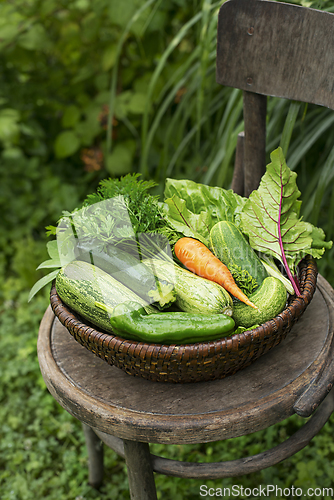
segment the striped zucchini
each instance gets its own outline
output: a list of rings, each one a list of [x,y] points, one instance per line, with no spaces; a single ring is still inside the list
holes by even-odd
[[[233,310],[233,303],[232,298],[226,290],[218,284],[198,276],[191,272],[182,268],[175,263],[159,259],[146,259],[144,262],[146,266],[151,268],[152,272],[160,279],[174,279],[174,285],[176,293],[176,304],[182,311],[194,313],[212,314],[213,313],[223,313],[231,317]]]
[[[152,273],[139,259],[117,246],[108,245],[107,252],[99,251],[95,249],[90,249],[89,246],[77,245],[80,252],[79,258],[84,261],[92,263],[110,275],[148,302],[153,304],[161,310],[168,308],[175,300],[175,293],[173,289],[173,285],[169,282],[156,280]]]
[[[112,331],[108,312],[96,307],[95,302],[105,303],[109,307],[113,308],[119,304],[129,301],[135,301],[142,305],[148,313],[158,312],[154,307],[150,305],[125,286],[117,281],[111,276],[92,264],[82,261],[72,261],[61,269],[56,278],[56,289],[58,294],[62,301],[83,318],[94,325],[107,331]]]

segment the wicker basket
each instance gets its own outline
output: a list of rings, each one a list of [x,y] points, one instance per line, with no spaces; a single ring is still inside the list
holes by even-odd
[[[52,310],[61,322],[79,343],[109,364],[114,365],[129,374],[160,382],[187,383],[220,379],[232,374],[245,367],[277,345],[284,339],[294,324],[301,316],[312,299],[316,287],[317,275],[317,267],[315,262],[312,258],[308,257],[301,262],[299,273],[299,281],[302,295],[291,299],[285,309],[273,319],[252,330],[219,340],[185,345],[164,345],[126,340],[117,336],[97,330],[92,326],[84,323],[82,319],[62,303],[56,291],[55,285],[52,286],[50,298]]]

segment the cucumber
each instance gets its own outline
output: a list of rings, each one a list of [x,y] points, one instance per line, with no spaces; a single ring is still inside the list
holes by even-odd
[[[183,312],[210,314],[214,313],[218,314],[223,313],[231,317],[233,310],[233,302],[232,298],[226,290],[218,284],[214,282],[198,276],[191,272],[182,268],[175,263],[159,259],[147,259],[143,261],[159,279],[170,279],[174,276],[174,285],[176,293],[176,304]]]
[[[109,274],[149,303],[153,303],[161,310],[169,307],[176,300],[176,294],[173,288],[173,284],[166,280],[161,281],[157,280],[150,270],[137,258],[122,249],[113,245],[108,245],[107,252],[108,253],[87,247],[81,244],[77,247],[80,253],[79,259],[93,264]]]
[[[149,314],[158,311],[129,289],[109,275],[97,267],[84,261],[72,261],[61,269],[56,278],[56,289],[59,296],[64,303],[86,320],[94,325],[107,331],[112,331],[109,314],[100,308],[96,307],[95,302],[105,303],[110,308],[116,307],[118,304],[134,300],[143,306]]]
[[[238,285],[243,291],[247,295],[252,292],[263,283],[264,279],[268,277],[268,274],[260,259],[251,247],[242,233],[233,222],[225,221],[220,221],[213,226],[210,232],[210,245],[213,252],[217,258],[227,266]]]
[[[252,327],[254,325],[259,325],[273,318],[283,310],[286,304],[287,298],[287,292],[283,283],[278,278],[270,277],[265,278],[262,284],[249,298],[259,309],[255,309],[242,303],[243,302],[234,303],[233,318],[237,327],[242,326],[246,328]]]

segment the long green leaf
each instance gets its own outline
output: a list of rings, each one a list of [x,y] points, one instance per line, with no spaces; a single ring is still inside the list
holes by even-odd
[[[288,150],[292,134],[299,111],[300,107],[301,107],[301,103],[297,102],[291,102],[286,120],[283,130],[281,139],[280,143],[280,147],[282,148],[284,156],[286,157]]]
[[[170,161],[167,170],[167,176],[169,177],[172,175],[173,169],[181,154],[187,145],[195,135],[198,127],[202,125],[210,116],[218,110],[220,106],[220,102],[219,100],[220,96],[218,95],[212,104],[210,108],[201,118],[200,123],[196,123],[196,124],[187,134],[181,142],[178,147]]]
[[[41,263],[37,268],[38,271],[38,269],[49,268],[57,268],[62,266],[62,264],[60,260],[60,258],[56,259],[50,259]]]
[[[148,151],[148,147],[149,145],[147,140],[149,123],[149,112],[152,106],[152,97],[154,89],[160,76],[166,65],[167,59],[187,34],[192,27],[203,18],[203,12],[199,12],[184,25],[176,36],[172,40],[162,55],[150,81],[147,92],[147,96],[145,109],[142,120],[142,147],[140,167],[140,171],[144,176],[148,175],[147,163]],[[220,5],[220,2],[216,2],[208,7],[207,8],[212,11]]]
[[[314,194],[314,200],[312,206],[311,221],[315,226],[318,222],[319,217],[322,203],[324,196],[325,191],[328,185],[332,185],[333,180],[334,176],[334,147],[333,147],[321,172],[321,173],[317,188]]]
[[[175,99],[175,97],[179,89],[185,86],[189,77],[196,71],[196,63],[190,69],[183,77],[179,79],[176,85],[174,85],[170,91],[165,97],[161,105],[157,110],[153,121],[150,127],[148,132],[145,150],[142,154],[147,155],[153,141],[155,135],[158,130],[164,116],[168,108]],[[196,51],[193,52],[193,57],[188,58],[190,62],[196,58]],[[147,162],[147,156],[143,158],[145,165]]]
[[[305,135],[302,142],[295,148],[294,152],[289,155],[289,166],[293,171],[298,164],[315,143],[334,123],[334,113],[330,113],[330,115],[325,118],[321,115],[317,121],[317,127],[314,123],[310,128],[310,131]]]
[[[32,298],[36,295],[36,293],[46,286],[48,284],[54,280],[59,272],[59,269],[57,269],[48,274],[37,281],[31,289],[28,298],[28,302],[30,302]]]

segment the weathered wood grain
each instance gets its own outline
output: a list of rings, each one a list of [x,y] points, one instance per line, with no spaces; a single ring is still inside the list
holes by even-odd
[[[151,460],[151,457],[148,443],[137,442],[129,440],[123,440],[124,450],[124,454],[128,471],[130,495],[131,500],[157,500],[157,496],[156,491]]]
[[[222,5],[219,14],[217,41],[217,83],[264,95],[281,97],[325,106],[334,109],[334,51],[332,50],[334,41],[334,14],[284,3],[260,0],[229,0]]]
[[[272,466],[290,457],[308,445],[314,436],[320,431],[327,421],[334,409],[334,393],[332,392],[322,403],[318,411],[308,420],[306,424],[285,441],[271,449],[267,450],[255,455],[223,462],[199,463],[181,461],[169,459],[154,455],[151,455],[151,464],[154,472],[176,477],[203,479],[214,479],[235,477],[256,472]],[[123,441],[117,437],[96,431],[101,440],[121,456],[125,456]]]
[[[252,191],[258,188],[262,176],[265,172],[266,164],[266,121],[267,99],[266,97],[252,92],[244,91],[243,96],[244,128],[245,139],[244,142],[244,196],[248,197]]]
[[[103,479],[103,466],[104,458],[103,445],[102,441],[98,438],[95,432],[90,427],[85,424],[82,424],[83,431],[85,436],[85,440],[88,453],[89,484],[94,488],[98,489],[102,483]]]

